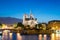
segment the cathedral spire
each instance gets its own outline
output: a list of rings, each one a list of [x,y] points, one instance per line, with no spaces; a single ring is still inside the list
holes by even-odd
[[[34,19],[33,14],[32,16],[32,11],[30,9],[30,19]]]
[[[30,9],[30,14],[32,14],[32,11]]]

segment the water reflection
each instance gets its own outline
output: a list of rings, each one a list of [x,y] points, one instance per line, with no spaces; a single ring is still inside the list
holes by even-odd
[[[14,31],[12,35],[12,40],[17,40],[17,35]]]
[[[43,34],[39,34],[39,40],[47,40],[47,34],[41,35]]]
[[[42,40],[42,34],[39,34],[39,40]]]
[[[50,35],[44,34],[43,36],[42,34],[39,34],[39,36],[36,35],[20,35],[20,33],[15,33],[16,34],[16,38],[15,38],[15,35],[13,35],[13,33],[9,33],[9,35],[8,35],[8,31],[7,30],[3,31],[2,40],[60,40],[60,34],[58,34],[57,33],[55,34],[53,33],[51,34],[51,38],[50,38]],[[1,36],[0,37],[1,38]],[[9,37],[8,37],[9,36]],[[9,38],[9,39],[8,38]],[[0,40],[1,40],[1,39]]]
[[[22,35],[22,40],[38,40],[38,35]]]
[[[8,40],[8,30],[4,30],[2,34],[2,40]]]
[[[56,40],[55,37],[56,39],[56,34],[54,33],[52,33],[51,36],[51,40]]]
[[[0,40],[2,40],[2,36],[0,36]]]
[[[9,33],[9,39],[12,40],[12,33]]]
[[[48,35],[44,34],[44,40],[47,40],[47,36]]]
[[[22,40],[22,36],[19,34],[21,33],[17,33],[17,40]]]

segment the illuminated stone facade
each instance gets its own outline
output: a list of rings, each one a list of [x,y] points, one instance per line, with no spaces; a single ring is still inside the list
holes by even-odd
[[[60,30],[60,21],[58,20],[52,20],[54,21],[50,21],[48,24],[48,27],[52,27],[51,28],[56,30]]]
[[[32,14],[31,12],[29,16],[26,14],[24,14],[23,19],[23,25],[25,26],[29,25],[30,27],[34,27],[37,23],[38,25],[37,20],[38,19],[34,18],[34,16]]]

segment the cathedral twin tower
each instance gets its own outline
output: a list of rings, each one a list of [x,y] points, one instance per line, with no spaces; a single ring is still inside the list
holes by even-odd
[[[23,19],[23,25],[25,26],[29,25],[31,27],[35,27],[36,24],[38,24],[37,21],[36,17],[35,19],[34,16],[33,17],[32,13],[31,11],[29,16],[26,14],[24,14]]]

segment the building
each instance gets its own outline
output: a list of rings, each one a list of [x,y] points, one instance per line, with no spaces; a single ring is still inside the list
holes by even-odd
[[[52,27],[51,28],[56,30],[60,30],[60,20],[53,20],[48,22],[48,27]]]
[[[36,17],[35,19],[34,16],[33,17],[32,13],[31,11],[29,16],[26,14],[24,14],[23,19],[23,25],[25,26],[29,25],[31,27],[35,27],[36,24],[38,24],[37,21]]]

